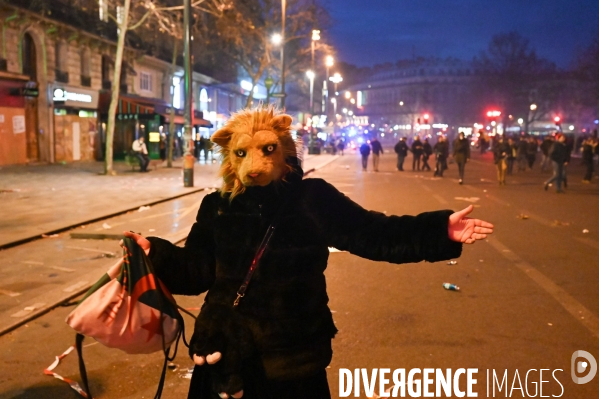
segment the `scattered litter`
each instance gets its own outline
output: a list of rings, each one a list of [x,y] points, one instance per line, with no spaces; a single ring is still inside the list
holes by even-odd
[[[22,190],[20,189],[0,189],[0,194],[2,193],[19,192]]]
[[[554,220],[552,224],[552,226],[568,226],[571,224],[568,222],[563,222],[556,220]]]
[[[453,199],[457,200],[461,200],[473,203],[478,201],[481,199],[478,197],[456,197]]]
[[[328,250],[329,248],[329,252],[333,253],[334,252],[348,252],[346,251],[341,251],[333,247],[329,247]]]
[[[487,191],[488,190],[484,190],[482,191],[486,193]]]
[[[56,238],[60,236],[57,234],[53,234],[49,235],[47,234],[42,234],[41,237],[44,238]]]
[[[85,287],[88,283],[87,281],[80,281],[62,290],[65,292],[69,293],[81,288]]]
[[[149,232],[154,232],[157,230],[153,229],[149,229]]]
[[[447,265],[456,265],[457,263],[458,262],[454,260],[450,260],[452,261],[447,262]]]
[[[28,306],[24,308],[20,311],[16,313],[11,315],[11,317],[17,318],[21,318],[28,315],[32,312],[36,310],[41,308],[47,304],[43,303],[35,303],[35,304]]]
[[[482,259],[480,259],[479,262],[482,263],[485,261]]]
[[[51,266],[51,268],[57,270],[65,272],[73,272],[76,270],[74,269],[63,267],[55,266]]]
[[[108,223],[104,222],[106,223],[103,223],[102,228],[105,229],[111,229],[111,227]]]
[[[31,261],[21,261],[21,263],[33,265],[41,265],[45,264],[43,262]]]
[[[14,297],[19,296],[22,294],[20,293],[7,290],[0,289],[0,294],[5,295],[10,297]]]
[[[516,218],[524,220],[529,219],[529,216],[525,214],[520,214],[516,216]]]
[[[77,382],[67,378],[65,378],[58,374],[53,372],[53,371],[59,364],[62,359],[75,349],[75,346],[70,346],[64,353],[59,356],[56,356],[55,360],[49,367],[44,370],[44,374],[48,375],[65,382],[69,384],[73,390],[77,392],[83,397],[87,397],[87,395]]]
[[[168,368],[173,371],[176,371],[178,369],[179,365],[171,362],[170,361],[167,365],[167,369]]]
[[[552,323],[548,323],[548,326],[553,326],[553,324]]]
[[[56,273],[52,273],[47,276],[50,278],[56,277],[59,275]]]
[[[449,283],[443,283],[443,288],[445,288],[447,290],[459,291],[460,289],[459,287],[453,284]]]
[[[140,206],[142,207],[138,208],[138,212],[142,212],[150,209],[152,207],[148,206]]]
[[[189,368],[187,369],[181,369],[185,372],[181,374],[180,373],[179,378],[189,379],[193,378],[192,377],[193,368]]]
[[[584,234],[588,234],[589,232],[589,230],[587,229],[583,229],[582,233]]]

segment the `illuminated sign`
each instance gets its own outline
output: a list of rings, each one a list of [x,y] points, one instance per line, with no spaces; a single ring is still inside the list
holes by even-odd
[[[60,88],[56,88],[53,92],[53,101],[58,102],[64,102],[69,101],[85,103],[92,103],[93,97],[89,94],[79,93],[65,90]]]

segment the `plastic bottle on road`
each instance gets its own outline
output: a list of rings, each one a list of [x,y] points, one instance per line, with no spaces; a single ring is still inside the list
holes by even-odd
[[[443,283],[443,287],[447,290],[459,291],[460,289],[459,287],[453,284],[447,283]]]

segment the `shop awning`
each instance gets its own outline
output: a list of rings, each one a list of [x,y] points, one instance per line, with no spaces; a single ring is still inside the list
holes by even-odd
[[[212,128],[213,126],[211,122],[202,118],[200,118],[194,117],[192,123],[193,126],[203,127],[208,128]],[[177,124],[184,125],[185,121],[184,117],[179,115],[175,115],[174,118],[174,123]],[[160,114],[164,117],[165,123],[170,123],[170,114]]]

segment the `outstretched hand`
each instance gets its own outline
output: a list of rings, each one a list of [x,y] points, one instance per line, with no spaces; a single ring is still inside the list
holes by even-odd
[[[146,255],[149,255],[151,245],[150,241],[141,235],[130,231],[125,231],[123,236],[133,239],[144,251]]]
[[[494,226],[490,223],[477,219],[476,220],[465,216],[473,211],[473,206],[471,205],[462,210],[451,214],[449,218],[448,229],[449,238],[453,241],[469,244],[473,243],[477,240],[483,239],[487,237],[487,234],[492,234]]]

